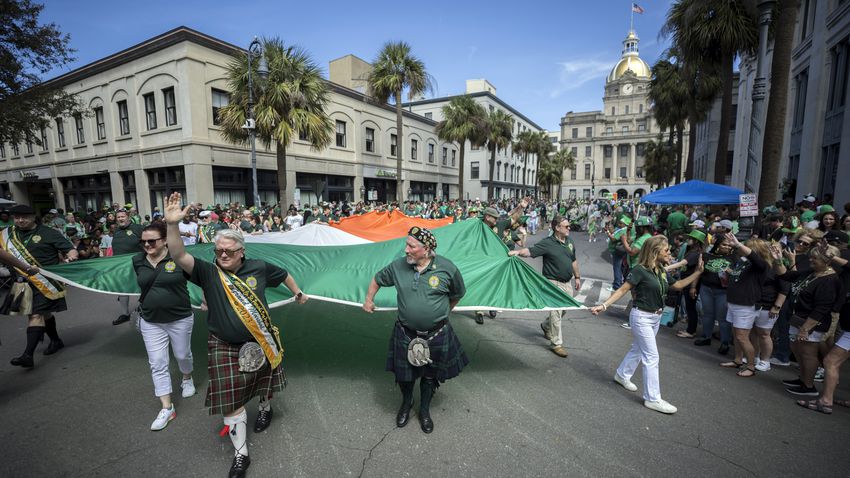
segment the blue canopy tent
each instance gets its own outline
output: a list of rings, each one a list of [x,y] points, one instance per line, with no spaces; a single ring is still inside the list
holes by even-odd
[[[695,180],[691,180],[686,182],[665,188],[651,193],[641,197],[640,202],[644,203],[664,205],[687,204],[726,205],[739,203],[739,195],[744,192],[732,187]]]

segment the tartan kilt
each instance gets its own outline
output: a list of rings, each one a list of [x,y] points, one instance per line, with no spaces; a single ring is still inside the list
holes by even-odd
[[[209,415],[226,414],[238,409],[246,404],[254,397],[267,397],[271,398],[274,392],[282,391],[286,384],[285,375],[281,364],[272,371],[268,362],[257,372],[250,373],[240,372],[238,362],[239,352],[241,345],[234,345],[220,340],[214,334],[209,334],[208,341],[208,366],[209,384],[206,396],[205,404],[209,409]]]
[[[460,342],[449,323],[445,325],[444,329],[429,342],[430,358],[434,362],[426,366],[414,367],[408,360],[408,346],[411,341],[401,323],[397,321],[390,340],[388,355],[386,363],[386,371],[393,372],[397,382],[409,382],[425,376],[436,378],[440,382],[456,377],[469,362]]]
[[[54,300],[49,299],[42,294],[38,289],[30,284],[30,287],[32,291],[32,314],[50,314],[48,313],[67,311],[67,306],[66,300],[64,297]]]

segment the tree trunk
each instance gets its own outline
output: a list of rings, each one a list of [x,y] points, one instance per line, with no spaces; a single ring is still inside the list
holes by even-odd
[[[496,146],[491,146],[491,155],[489,167],[489,173],[488,194],[487,201],[489,202],[493,197],[494,185],[493,187],[495,163],[496,151]]]
[[[776,15],[773,19],[774,33],[774,46],[771,65],[769,96],[765,119],[758,201],[762,207],[773,204],[777,199],[781,154],[783,146],[789,82],[790,64],[799,0],[780,0],[777,5]]]
[[[528,157],[528,153],[525,153],[524,156],[523,164],[522,185],[522,198],[523,196],[524,198],[527,193],[526,183],[527,169]]]
[[[676,150],[677,158],[675,172],[675,177],[673,183],[678,184],[681,180],[682,175],[683,141],[683,124],[676,125],[677,143],[677,152]]]
[[[697,123],[696,119],[692,117],[689,121],[689,143],[688,154],[685,172],[685,179],[686,181],[694,179],[694,158],[695,146],[697,131]]]
[[[282,212],[285,208],[287,199],[286,190],[287,192],[287,166],[286,145],[277,141],[276,146],[277,183],[278,185],[278,201],[280,204]],[[252,198],[252,203],[258,199]],[[260,207],[257,203],[255,206]]]
[[[722,83],[721,114],[719,128],[717,148],[715,160],[714,183],[719,184],[725,184],[729,137],[729,129],[731,124],[733,77],[733,63],[734,55],[730,52],[724,52],[721,61],[721,70],[720,74]]]
[[[459,154],[458,177],[458,200],[464,200],[464,188],[465,166],[465,149],[466,139],[460,142]]]
[[[397,176],[396,197],[398,202],[401,203],[405,197],[403,193],[403,184],[402,175],[404,138],[403,133],[403,113],[401,99],[401,90],[395,92],[397,123]]]

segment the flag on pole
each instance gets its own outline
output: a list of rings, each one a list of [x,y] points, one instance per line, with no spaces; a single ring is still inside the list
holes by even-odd
[[[642,7],[635,3],[632,3],[632,12],[635,13],[642,14],[644,13],[644,9]]]

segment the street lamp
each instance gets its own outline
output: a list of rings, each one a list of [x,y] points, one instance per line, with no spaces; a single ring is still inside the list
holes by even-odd
[[[266,61],[263,54],[263,49],[259,40],[255,37],[249,46],[247,55],[248,61],[248,104],[247,119],[243,128],[249,131],[251,139],[251,161],[253,193],[254,206],[260,207],[260,200],[258,190],[257,170],[255,121],[253,117],[253,109],[254,103],[253,92],[252,61],[256,55],[259,57],[259,61],[257,74],[264,79],[268,74],[268,69]],[[284,198],[279,199],[284,201]]]

